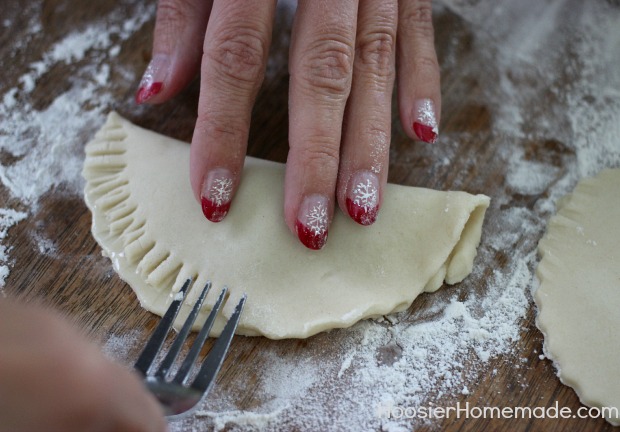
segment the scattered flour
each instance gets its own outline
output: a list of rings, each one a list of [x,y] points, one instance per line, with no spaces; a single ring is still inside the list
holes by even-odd
[[[26,213],[10,209],[0,208],[0,295],[4,295],[2,290],[5,285],[5,281],[10,272],[10,268],[13,264],[9,256],[9,254],[11,247],[5,244],[9,228],[10,228],[27,217]]]
[[[58,249],[56,243],[51,239],[47,237],[36,231],[32,234],[32,238],[37,246],[39,253],[43,255],[51,257],[56,257]]]
[[[104,354],[113,359],[127,359],[133,351],[132,350],[136,349],[141,338],[141,333],[138,331],[131,331],[122,335],[110,335],[104,343],[102,347]]]
[[[516,147],[510,157],[510,162],[506,176],[507,184],[511,186],[514,192],[525,195],[534,195],[541,194],[549,188],[562,173],[562,168],[551,166],[547,163],[534,161],[528,161],[524,159],[522,149]]]
[[[233,424],[239,427],[244,427],[249,428],[252,430],[264,430],[275,423],[283,412],[285,408],[280,408],[265,414],[256,413],[249,411],[228,411],[224,413],[204,411],[201,411],[196,414],[197,418],[206,417],[212,418],[213,423],[213,428],[216,430],[223,430],[228,424]]]
[[[108,85],[110,70],[108,50],[118,51],[120,43],[127,39],[154,15],[154,5],[143,6],[141,2],[136,2],[134,17],[126,18],[118,11],[83,29],[79,29],[54,42],[40,59],[25,59],[14,64],[20,74],[15,87],[5,88],[0,84],[0,91],[5,92],[0,97],[0,184],[15,198],[28,208],[27,213],[35,214],[39,199],[49,190],[62,191],[73,194],[81,194],[82,184],[83,145],[104,120],[106,114],[115,103]],[[70,65],[73,74],[70,86],[63,92],[58,94],[48,106],[41,108],[32,105],[31,94],[37,91],[37,84],[50,70],[59,65]],[[24,34],[17,36],[13,49],[28,53],[28,43],[41,32],[40,11],[31,4],[28,11],[30,22]],[[8,246],[0,246],[0,287],[9,273]],[[48,254],[55,251],[55,247],[51,241],[40,236],[33,236],[41,253]],[[21,217],[14,222],[25,219]]]
[[[136,17],[123,19],[116,13],[81,30],[77,30],[54,43],[42,57],[29,63],[18,81],[21,85],[6,90],[0,106],[0,151],[15,159],[12,163],[0,165],[0,180],[13,196],[36,209],[36,204],[43,194],[62,185],[70,192],[76,194],[81,193],[82,183],[80,174],[83,160],[83,144],[102,123],[106,114],[115,102],[107,86],[110,73],[108,50],[118,48],[118,43],[124,41],[153,16],[154,7],[136,7]],[[42,109],[37,109],[32,105],[29,95],[36,90],[37,81],[58,64],[75,65],[75,76],[69,89],[55,97],[50,105]],[[32,31],[40,31],[40,25],[34,23]]]

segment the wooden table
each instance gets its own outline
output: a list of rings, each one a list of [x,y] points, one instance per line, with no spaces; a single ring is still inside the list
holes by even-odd
[[[569,96],[579,89],[589,61],[574,45],[580,36],[566,31],[584,20],[571,13],[589,14],[577,1],[539,2],[535,0],[519,2],[461,2],[453,0],[435,6],[436,43],[442,68],[443,108],[439,142],[433,146],[411,142],[402,132],[395,110],[391,153],[390,182],[441,189],[460,189],[489,195],[494,199],[487,216],[482,247],[494,253],[477,260],[477,275],[438,298],[454,295],[464,298],[473,293],[483,296],[494,271],[509,276],[516,262],[531,257],[553,208],[541,205],[574,184],[578,170],[566,110],[570,110]],[[62,187],[48,191],[40,200],[38,208],[9,231],[10,257],[14,263],[4,289],[6,295],[27,300],[38,299],[61,310],[102,344],[111,337],[131,334],[134,339],[126,351],[127,362],[133,359],[159,318],[140,308],[131,290],[116,275],[90,234],[91,217],[80,196],[63,192]],[[141,2],[102,0],[87,3],[75,0],[4,0],[1,8],[5,26],[0,28],[0,95],[19,84],[18,78],[62,36],[96,22],[134,16]],[[551,406],[556,402],[575,411],[581,406],[573,390],[561,384],[550,361],[540,358],[543,337],[534,324],[536,311],[530,296],[530,309],[522,319],[521,339],[514,341],[511,351],[480,365],[471,364],[477,378],[466,395],[455,392],[437,400],[431,391],[427,401],[445,405],[456,403],[495,406]],[[139,125],[189,142],[199,97],[197,80],[167,105],[137,108],[131,99],[139,78],[149,59],[154,18],[152,5],[144,25],[120,41],[120,53],[110,61],[111,72],[105,89],[115,102],[106,104]],[[268,73],[254,110],[249,143],[249,155],[284,162],[287,150],[287,36],[290,32],[290,16],[282,12],[278,17]],[[236,338],[215,390],[245,385],[245,393],[237,395],[238,409],[251,409],[259,404],[251,391],[261,379],[261,366],[269,360],[259,354],[266,350],[278,350],[303,358],[308,349],[332,347],[348,335],[346,329],[306,340],[272,341],[261,338]],[[603,419],[533,420],[452,419],[417,425],[419,430],[569,430],[606,431],[613,429]],[[52,68],[36,82],[36,89],[29,96],[34,107],[44,108],[71,85],[72,75],[83,66],[78,60]],[[515,188],[511,172],[511,148],[526,160],[555,167],[545,190],[529,192]],[[505,230],[519,234],[519,227],[501,226],[506,209],[521,209],[530,224],[506,249],[496,250],[485,241]],[[1,207],[31,209],[0,185]],[[38,247],[35,234],[54,240],[56,252],[48,255]],[[412,304],[412,311],[424,310],[436,303],[434,295],[424,295]],[[36,36],[27,32],[27,21],[39,15],[41,30]],[[95,131],[74,131],[84,143]],[[12,155],[0,152],[1,164],[10,164]],[[612,3],[597,2],[620,15]],[[28,41],[26,49],[15,49],[19,42]],[[512,111],[522,116],[511,120]]]

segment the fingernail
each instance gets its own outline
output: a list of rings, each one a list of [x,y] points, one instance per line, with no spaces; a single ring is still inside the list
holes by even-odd
[[[160,93],[163,88],[163,84],[168,72],[170,65],[170,58],[166,55],[157,55],[153,57],[144,73],[135,96],[136,104],[142,104],[146,102],[156,95]]]
[[[347,209],[351,218],[360,224],[365,226],[373,224],[377,219],[379,199],[379,181],[377,175],[369,171],[359,171],[352,176],[349,185],[346,200]]]
[[[429,143],[433,143],[436,141],[438,133],[438,128],[435,110],[432,100],[428,99],[415,100],[414,108],[416,117],[413,124],[413,129],[420,140]]]
[[[221,168],[216,168],[209,172],[205,178],[203,185],[201,196],[201,203],[203,213],[207,219],[213,222],[220,222],[227,214],[230,208],[232,196],[233,184],[233,178],[231,173],[227,169]]]
[[[304,245],[310,249],[317,250],[322,248],[326,243],[328,232],[328,199],[324,196],[316,194],[305,197],[299,210],[298,217],[295,225],[298,238]]]

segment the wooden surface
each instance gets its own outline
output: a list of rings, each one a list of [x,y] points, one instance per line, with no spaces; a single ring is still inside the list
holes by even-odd
[[[509,19],[489,3],[474,2],[461,13],[456,2],[435,8],[436,42],[442,67],[443,108],[439,142],[433,147],[411,142],[402,132],[396,113],[394,117],[390,174],[390,182],[442,189],[460,189],[493,197],[483,234],[486,239],[504,230],[502,212],[511,208],[524,208],[536,221],[532,228],[519,235],[509,247],[484,256],[491,259],[476,261],[479,270],[466,286],[467,290],[484,296],[487,279],[496,271],[509,273],[515,262],[534,251],[550,209],[537,209],[538,200],[549,198],[549,190],[527,194],[513,189],[507,180],[510,145],[523,152],[525,158],[558,167],[552,186],[575,167],[575,152],[567,141],[566,118],[561,115],[563,99],[535,82],[537,64],[528,60],[509,62],[510,57],[521,53],[501,50],[510,43],[511,26],[522,36],[525,23],[539,20],[540,7],[524,8],[516,19]],[[10,230],[8,238],[15,265],[6,281],[5,294],[28,300],[37,299],[63,311],[96,340],[103,342],[113,335],[132,334],[137,338],[126,354],[131,359],[159,319],[140,308],[131,290],[116,275],[90,234],[91,217],[80,196],[65,193],[60,187],[44,195],[36,212]],[[469,395],[458,394],[437,400],[429,393],[429,402],[446,405],[458,402],[481,406],[551,406],[556,402],[575,411],[581,406],[573,390],[561,384],[550,361],[540,358],[543,337],[534,325],[535,307],[530,297],[530,308],[522,322],[521,338],[515,341],[511,352],[479,366]],[[29,50],[12,50],[17,41],[26,37],[23,0],[2,0],[2,15],[12,22],[0,32],[0,90],[18,85],[17,78],[60,37],[118,9],[133,13],[135,3],[110,0],[87,2],[71,0],[28,1],[41,17],[41,32],[28,44]],[[111,63],[109,90],[115,101],[111,106],[136,124],[187,141],[191,138],[198,94],[197,80],[177,97],[165,105],[137,109],[131,100],[139,77],[148,62],[154,21],[152,17],[122,44],[120,53]],[[285,162],[287,137],[287,93],[286,36],[290,30],[288,17],[279,15],[269,71],[253,113],[248,154],[263,158]],[[347,335],[345,330],[303,341],[270,341],[263,338],[236,338],[217,384],[218,388],[245,386],[237,401],[240,410],[258,405],[251,390],[261,379],[261,364],[267,361],[260,351],[276,349],[302,358],[308,347],[326,346]],[[613,428],[602,419],[530,420],[453,419],[418,425],[417,430],[556,430],[609,431]],[[52,69],[38,81],[36,91],[32,93],[33,105],[45,107],[68,86],[76,64]],[[498,125],[503,105],[530,106],[533,118],[524,118],[516,135]],[[558,73],[553,85],[568,94],[579,74]],[[34,233],[54,240],[57,250],[53,256],[39,252]],[[0,201],[13,208],[27,208],[0,186]],[[520,100],[501,100],[501,88],[507,78]],[[434,296],[424,295],[413,304],[412,312],[433,306]],[[555,48],[566,51],[565,60],[586,61],[570,50],[569,38]],[[485,20],[502,18],[508,28],[485,27]],[[538,129],[540,115],[547,115],[550,124],[544,130]],[[133,73],[134,81],[125,82],[120,66]],[[457,286],[449,292],[464,297],[470,294]],[[519,65],[515,75],[511,75],[511,65]],[[566,11],[576,2],[563,2]],[[94,130],[81,137],[85,143]],[[11,155],[0,154],[4,164]],[[555,41],[552,28],[547,40]],[[531,76],[522,72],[533,69]],[[536,0],[521,3],[538,4]],[[565,19],[552,25],[565,24]]]

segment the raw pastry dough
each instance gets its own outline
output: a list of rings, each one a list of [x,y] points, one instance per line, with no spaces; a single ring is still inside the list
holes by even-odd
[[[201,287],[210,279],[216,287],[229,286],[231,294],[222,314],[229,317],[237,298],[246,292],[248,299],[237,333],[275,338],[303,338],[331,328],[350,326],[361,319],[406,309],[421,291],[435,291],[445,281],[452,284],[460,281],[471,272],[484,216],[489,200],[487,196],[389,185],[379,220],[372,227],[362,227],[337,212],[331,228],[329,241],[322,251],[309,251],[295,239],[283,222],[282,207],[284,168],[282,164],[247,158],[240,187],[227,218],[217,224],[207,222],[192,194],[188,179],[189,145],[137,127],[113,112],[107,122],[87,146],[83,174],[86,180],[85,199],[93,214],[93,234],[113,263],[115,269],[134,289],[143,307],[161,315],[184,280],[190,276]],[[207,298],[202,316],[204,320],[220,289],[214,289]],[[200,290],[193,290],[189,295],[192,301]],[[213,333],[219,333],[223,318]]]
[[[561,382],[574,388],[582,403],[591,406],[620,408],[620,337],[620,231],[620,169],[602,171],[597,177],[580,181],[573,194],[561,201],[559,213],[551,219],[546,234],[539,244],[539,252],[542,258],[537,270],[540,285],[534,295],[538,309],[537,324],[544,335],[545,355],[555,362]],[[613,425],[620,425],[620,417],[616,416],[606,417]]]

